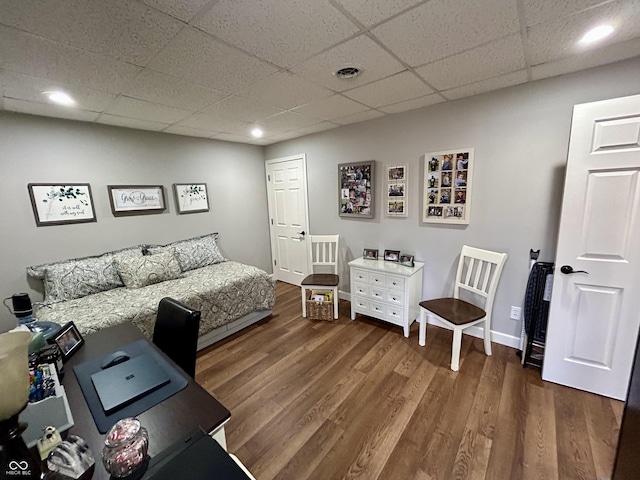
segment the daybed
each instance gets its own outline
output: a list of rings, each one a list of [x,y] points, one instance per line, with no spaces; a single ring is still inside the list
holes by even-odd
[[[198,348],[203,348],[271,314],[275,298],[275,283],[271,275],[256,267],[224,259],[217,248],[217,233],[161,246],[137,246],[97,256],[29,267],[27,271],[30,276],[43,281],[45,298],[42,303],[36,304],[35,317],[39,320],[48,320],[63,324],[72,320],[82,334],[88,334],[103,328],[128,321],[132,321],[146,336],[151,337],[160,299],[169,296],[202,312]]]

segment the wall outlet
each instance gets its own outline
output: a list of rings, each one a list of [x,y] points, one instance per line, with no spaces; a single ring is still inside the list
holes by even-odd
[[[521,318],[521,307],[513,306],[511,306],[511,309],[510,318],[514,320],[520,320]]]

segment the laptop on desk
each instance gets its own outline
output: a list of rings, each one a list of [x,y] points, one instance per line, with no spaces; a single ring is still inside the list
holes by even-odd
[[[106,414],[110,414],[120,408],[165,385],[170,382],[169,376],[150,354],[143,354],[91,375],[91,379],[103,408]]]

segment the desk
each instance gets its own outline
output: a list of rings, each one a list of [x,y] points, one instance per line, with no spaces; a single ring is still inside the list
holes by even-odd
[[[210,433],[217,432],[214,436],[225,449],[223,424],[230,418],[230,412],[191,378],[186,388],[157,405],[137,416],[149,433],[149,447],[148,454],[152,457],[175,442],[199,427]],[[101,455],[105,435],[98,432],[72,367],[91,358],[109,353],[123,345],[146,337],[131,323],[124,323],[86,336],[84,346],[65,364],[63,381],[75,426],[68,431],[86,440],[94,454],[96,462],[93,480],[110,479],[102,464]]]

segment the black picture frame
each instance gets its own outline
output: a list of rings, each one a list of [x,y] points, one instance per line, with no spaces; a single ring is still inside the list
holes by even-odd
[[[363,257],[364,259],[373,260],[378,260],[378,249],[369,249],[365,248],[363,251]]]
[[[71,321],[62,326],[61,328],[49,341],[49,343],[54,343],[58,345],[62,354],[62,359],[64,363],[84,345],[84,340],[73,321]]]
[[[374,175],[375,171],[375,160],[370,161],[346,163],[338,165],[338,195],[339,209],[338,213],[340,217],[369,218],[374,218],[374,212],[375,200],[374,191],[375,179]]]
[[[399,262],[400,252],[399,250],[385,250],[384,253],[384,260],[386,261],[395,262]]]
[[[409,267],[414,267],[414,256],[412,255],[404,254],[404,253],[400,255],[399,262],[402,265]]]

